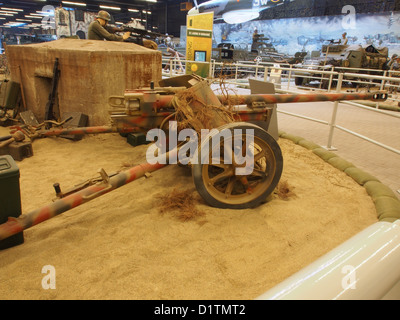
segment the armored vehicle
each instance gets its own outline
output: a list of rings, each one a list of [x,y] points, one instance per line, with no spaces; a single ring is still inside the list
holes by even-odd
[[[382,70],[383,66],[386,62],[388,58],[388,47],[380,48],[375,48],[372,44],[366,47],[362,47],[361,45],[350,46],[346,45],[339,45],[341,44],[331,46],[327,45],[323,46],[322,51],[323,60],[325,60],[320,63],[325,63],[334,66],[342,67],[357,68],[374,69],[378,69]]]
[[[233,63],[239,61],[253,61],[278,63],[295,64],[302,62],[307,53],[305,52],[298,52],[293,56],[282,53],[279,53],[273,45],[269,38],[265,38],[263,34],[258,34],[254,37],[250,50],[238,49],[231,43],[222,43],[218,44],[217,48],[213,48],[213,59],[219,62],[229,62]]]
[[[318,70],[331,69],[331,67],[341,67],[361,69],[369,69],[364,71],[360,70],[359,73],[374,73],[370,69],[379,70],[383,70],[388,59],[388,47],[378,48],[372,45],[364,47],[357,45],[328,44],[322,46],[321,55],[314,61],[314,65],[308,69]],[[294,82],[299,86],[308,84],[313,80],[308,77],[320,78],[324,78],[319,74],[311,72],[310,73],[298,72]],[[327,81],[322,80],[322,86],[327,88]],[[302,64],[296,67],[303,68]]]

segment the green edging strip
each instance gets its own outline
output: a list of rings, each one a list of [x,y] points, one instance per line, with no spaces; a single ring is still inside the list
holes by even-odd
[[[345,171],[347,168],[354,167],[354,165],[338,156],[336,156],[329,159],[328,162],[330,164],[336,168],[342,171]]]
[[[363,186],[364,186],[364,184],[370,181],[375,181],[379,182],[379,180],[373,176],[366,172],[362,170],[355,167],[351,167],[344,170],[345,173],[351,177],[358,183]]]
[[[309,150],[334,167],[344,172],[359,184],[364,187],[374,203],[379,221],[392,222],[400,219],[400,201],[390,188],[380,182],[377,178],[362,170],[357,168],[351,163],[336,155],[336,154],[325,149],[320,146],[301,137],[293,135],[280,131],[278,136],[281,138],[287,139]]]
[[[380,182],[374,181],[370,181],[366,183],[365,182],[364,187],[365,187],[367,192],[371,197],[374,201],[380,197],[391,197],[396,199],[396,196],[394,192],[388,187]]]
[[[314,149],[311,151],[314,153],[324,160],[327,161],[332,158],[337,157],[337,155],[336,154],[325,149],[321,147]]]

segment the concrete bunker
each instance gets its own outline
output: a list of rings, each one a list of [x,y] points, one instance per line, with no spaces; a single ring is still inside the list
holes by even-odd
[[[152,81],[157,84],[161,79],[161,52],[143,47],[132,43],[75,39],[61,39],[54,41],[36,44],[22,45],[11,45],[7,47],[6,52],[11,73],[11,80],[22,84],[27,109],[32,111],[40,123],[44,120],[45,108],[50,93],[55,59],[58,58],[60,74],[57,90],[58,105],[54,110],[62,114],[66,112],[81,112],[89,116],[89,126],[108,125],[110,120],[108,113],[108,98],[113,95],[122,95],[126,89],[133,89],[150,85]]]

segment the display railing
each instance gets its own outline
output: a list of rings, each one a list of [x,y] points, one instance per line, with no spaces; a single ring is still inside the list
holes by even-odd
[[[260,79],[264,81],[268,81],[275,82],[277,92],[294,92],[299,93],[300,90],[310,90],[310,88],[294,85],[293,82],[296,77],[306,77],[317,81],[323,79],[327,80],[326,89],[317,88],[324,91],[342,91],[344,82],[349,82],[373,86],[379,90],[384,90],[388,88],[400,88],[400,78],[387,76],[394,73],[391,71],[381,71],[372,69],[336,68],[342,72],[335,71],[334,67],[329,67],[329,71],[318,68],[310,68],[306,65],[301,67],[289,65],[283,67],[279,65],[271,63],[262,63],[240,62],[228,64],[214,61],[210,61],[209,78],[213,79],[222,77],[228,83],[243,86],[248,86],[248,79]],[[329,126],[326,148],[333,149],[332,142],[335,129],[343,131],[379,146],[385,149],[400,155],[400,150],[361,134],[351,129],[336,124],[336,118],[339,102],[335,102],[330,121],[321,120],[294,113],[287,112],[277,109],[278,112],[320,123]],[[340,103],[354,106],[400,119],[400,113],[386,111],[380,109],[379,103],[376,103],[375,108],[368,107],[362,104],[348,101]],[[185,71],[177,66],[186,67],[186,63],[196,63],[196,61],[189,61],[181,60],[173,62],[169,58],[170,64],[169,73],[163,73],[163,76],[172,76],[181,74]],[[361,73],[361,71],[370,72],[382,73],[382,75],[374,75]],[[389,100],[400,102],[397,97],[393,95],[389,95]]]
[[[228,81],[244,82],[249,78],[264,79],[266,82],[272,70],[281,70],[280,78],[282,87],[286,82],[287,90],[294,86],[299,89],[310,90],[320,89],[326,91],[335,90],[339,73],[344,73],[343,83],[352,88],[357,90],[361,87],[369,87],[373,86],[393,92],[400,92],[400,83],[399,85],[400,72],[395,70],[387,70],[365,69],[342,67],[335,67],[327,65],[323,66],[310,64],[295,65],[291,65],[283,63],[279,64],[268,62],[239,61],[235,63],[224,63],[211,60],[209,78],[218,78],[223,77]],[[195,62],[168,58],[163,58],[163,64],[168,66],[168,71],[164,69],[163,76],[172,76],[184,73],[186,62]],[[300,84],[299,79],[314,84],[308,86]],[[389,97],[389,100],[398,100],[395,98]],[[365,75],[374,76],[370,78],[364,76]]]

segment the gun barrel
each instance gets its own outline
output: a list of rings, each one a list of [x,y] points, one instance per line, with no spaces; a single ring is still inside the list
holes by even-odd
[[[106,126],[95,126],[93,127],[84,127],[70,128],[52,129],[45,131],[40,131],[35,134],[37,138],[38,137],[58,136],[63,135],[81,135],[90,134],[107,133],[111,133],[115,132],[124,133],[137,132],[141,130],[135,126],[129,127],[125,127],[121,128]]]
[[[220,101],[224,104],[228,103],[235,104],[250,104],[254,102],[264,102],[269,104],[284,103],[316,102],[331,101],[331,102],[336,101],[362,100],[385,101],[387,98],[387,94],[383,92],[376,92],[374,93],[331,93],[297,94],[263,94],[241,95],[233,95],[228,97],[220,95],[218,97]]]
[[[264,102],[268,104],[285,103],[315,102],[322,101],[329,101],[362,100],[383,101],[387,99],[387,94],[383,92],[376,92],[372,93],[328,93],[306,94],[262,94],[240,95],[231,95],[227,96],[221,95],[216,95],[222,104],[244,105],[245,104],[250,105],[255,102]],[[141,130],[138,124],[138,120],[134,123],[129,123],[116,127],[103,126],[54,129],[46,131],[37,132],[35,137],[41,137],[67,135],[80,135],[102,133],[108,133],[117,132],[121,133],[140,132]],[[163,107],[171,106],[174,95],[161,95],[158,100],[153,102],[155,110],[159,111]],[[126,99],[130,98],[128,95]]]

